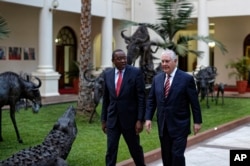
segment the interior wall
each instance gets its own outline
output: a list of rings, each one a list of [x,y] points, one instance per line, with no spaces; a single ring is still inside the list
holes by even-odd
[[[93,50],[93,62],[94,68],[98,68],[101,67],[101,34],[99,34],[94,38],[93,43],[93,48],[92,46]]]
[[[26,72],[30,73],[36,70],[38,63],[38,21],[39,9],[26,6],[0,2],[0,15],[7,21],[10,31],[9,37],[0,41],[0,47],[5,49],[6,56],[6,60],[0,60],[0,72],[9,71],[13,71],[18,73],[21,72]],[[16,47],[21,48],[21,60],[10,60],[8,55],[10,51],[8,51],[10,47]],[[33,48],[34,50],[35,60],[24,60],[24,49],[28,48]]]
[[[114,45],[114,49],[121,49],[125,51],[126,52],[127,52],[126,45],[125,41],[124,40],[121,36],[121,32],[122,30],[126,30],[127,31],[123,33],[130,34],[130,28],[128,27],[125,28],[122,23],[121,21],[117,20],[113,20],[113,29]]]
[[[215,29],[214,38],[222,42],[226,47],[228,51],[224,56],[221,51],[216,47],[215,46],[214,59],[214,63],[216,68],[217,66],[218,75],[216,79],[216,82],[221,82],[226,83],[229,85],[235,85],[236,81],[234,77],[230,78],[229,79],[228,74],[231,70],[230,69],[226,69],[225,65],[232,59],[233,60],[237,58],[239,58],[243,56],[243,45],[245,37],[250,33],[250,21],[249,23],[250,16],[247,16],[243,17],[234,17],[218,18],[214,18],[209,21],[215,23]]]

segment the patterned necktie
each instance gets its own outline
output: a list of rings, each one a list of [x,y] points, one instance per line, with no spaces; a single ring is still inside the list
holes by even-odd
[[[118,96],[120,91],[122,80],[122,72],[120,69],[118,72],[118,78],[116,86],[116,95]]]
[[[169,92],[170,86],[170,79],[171,75],[168,75],[168,77],[166,81],[164,89],[165,89],[165,99],[167,97]]]

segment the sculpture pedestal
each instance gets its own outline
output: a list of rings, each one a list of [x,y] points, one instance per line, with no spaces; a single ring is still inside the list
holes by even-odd
[[[36,76],[40,78],[42,83],[41,87],[40,88],[40,92],[42,97],[54,96],[58,96],[60,95],[58,91],[58,81],[60,77],[60,74],[57,72],[47,72],[45,73],[35,72],[31,74],[34,76]]]

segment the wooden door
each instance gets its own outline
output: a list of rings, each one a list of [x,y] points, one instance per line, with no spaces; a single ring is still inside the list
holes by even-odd
[[[64,46],[56,46],[56,71],[60,73],[58,74],[61,74],[59,81],[59,89],[63,89],[64,87],[64,83],[65,85],[64,80],[65,75],[64,68],[64,63],[65,65],[64,58]]]

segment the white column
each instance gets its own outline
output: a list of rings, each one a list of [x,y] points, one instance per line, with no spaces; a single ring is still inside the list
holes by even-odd
[[[42,82],[42,85],[40,89],[41,95],[42,96],[55,96],[59,95],[58,90],[58,81],[60,76],[59,73],[54,71],[53,64],[53,15],[53,11],[50,11],[51,5],[51,1],[49,0],[45,0],[44,2],[44,6],[41,10],[40,12],[39,23],[39,43],[38,60],[38,64],[37,71],[31,74],[40,78]]]
[[[102,27],[102,63],[102,68],[111,67],[112,65],[112,60],[111,62],[112,57],[113,45],[112,47],[113,41],[113,26],[112,9],[112,0],[106,0],[106,15],[103,20]]]
[[[131,21],[135,21],[135,0],[131,0],[130,3],[131,17]],[[136,30],[137,27],[135,26],[131,26],[130,30],[131,28],[131,35],[133,35],[133,34]]]
[[[209,34],[209,21],[207,15],[207,9],[206,0],[199,0],[198,3],[198,35],[201,36],[208,36]],[[209,45],[202,41],[198,41],[198,50],[203,52],[199,58],[198,56],[197,67],[204,66],[208,66],[209,64]]]

